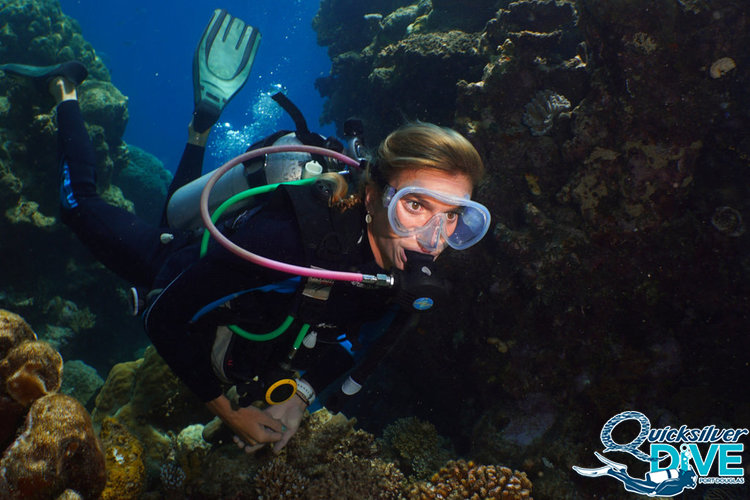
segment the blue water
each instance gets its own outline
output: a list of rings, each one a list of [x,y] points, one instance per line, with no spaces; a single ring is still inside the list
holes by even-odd
[[[320,4],[314,0],[227,0],[222,2],[162,0],[134,0],[126,3],[94,2],[87,0],[60,0],[63,12],[80,23],[83,34],[109,68],[114,85],[129,98],[130,119],[123,140],[155,155],[164,162],[166,168],[174,171],[183,149],[193,106],[192,61],[194,50],[214,8],[223,8],[262,31],[262,40],[249,81],[224,111],[219,124],[212,130],[203,171],[211,170],[244,150],[250,143],[280,128],[294,128],[291,120],[267,96],[282,89],[303,112],[311,129],[329,136],[335,132],[333,126],[319,127],[322,99],[314,88],[314,79],[329,74],[330,64],[325,49],[318,46],[310,23]]]

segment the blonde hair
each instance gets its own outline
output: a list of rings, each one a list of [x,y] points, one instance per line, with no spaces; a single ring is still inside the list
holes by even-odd
[[[472,144],[463,136],[452,129],[425,122],[416,121],[405,124],[388,135],[378,148],[376,158],[369,166],[361,182],[359,194],[348,194],[348,183],[341,175],[334,173],[324,173],[321,177],[333,184],[334,190],[328,205],[349,208],[363,199],[364,186],[369,183],[373,183],[380,189],[385,186],[394,175],[403,169],[432,168],[451,173],[468,175],[475,187],[484,176],[485,170],[481,157]]]
[[[432,168],[452,173],[460,173],[468,176],[475,186],[484,175],[484,166],[480,155],[469,141],[455,130],[430,123],[417,121],[404,125],[387,136],[378,148],[376,160],[369,170],[368,180],[373,181],[381,187],[401,169]]]

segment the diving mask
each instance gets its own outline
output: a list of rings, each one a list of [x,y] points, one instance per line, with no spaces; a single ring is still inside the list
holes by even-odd
[[[488,232],[491,216],[486,207],[465,197],[455,196],[416,186],[407,186],[397,190],[391,186],[386,186],[383,198],[384,205],[387,209],[390,224],[396,234],[403,237],[416,236],[418,242],[426,250],[433,251],[443,248],[445,244],[457,250],[463,250],[477,243]]]

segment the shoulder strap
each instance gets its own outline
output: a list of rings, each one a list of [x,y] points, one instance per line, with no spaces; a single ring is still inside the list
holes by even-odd
[[[329,207],[328,202],[332,188],[329,182],[320,180],[311,184],[298,186],[288,185],[279,186],[286,192],[294,209],[307,259],[311,265],[334,269],[345,268],[354,261],[356,248],[362,232],[359,210],[341,210]]]

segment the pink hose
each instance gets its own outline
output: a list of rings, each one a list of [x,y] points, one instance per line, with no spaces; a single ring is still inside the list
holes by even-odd
[[[208,207],[210,193],[219,178],[233,167],[243,162],[263,155],[284,152],[300,152],[331,157],[351,166],[359,167],[359,162],[343,154],[320,147],[300,145],[290,145],[286,146],[273,146],[261,148],[247,152],[232,159],[217,169],[209,179],[201,194],[200,203],[200,213],[205,226],[214,239],[228,250],[238,256],[256,264],[275,270],[291,274],[324,279],[357,282],[363,282],[363,275],[359,273],[342,272],[323,269],[316,269],[288,264],[257,255],[235,244],[227,238],[219,231],[211,220]]]

